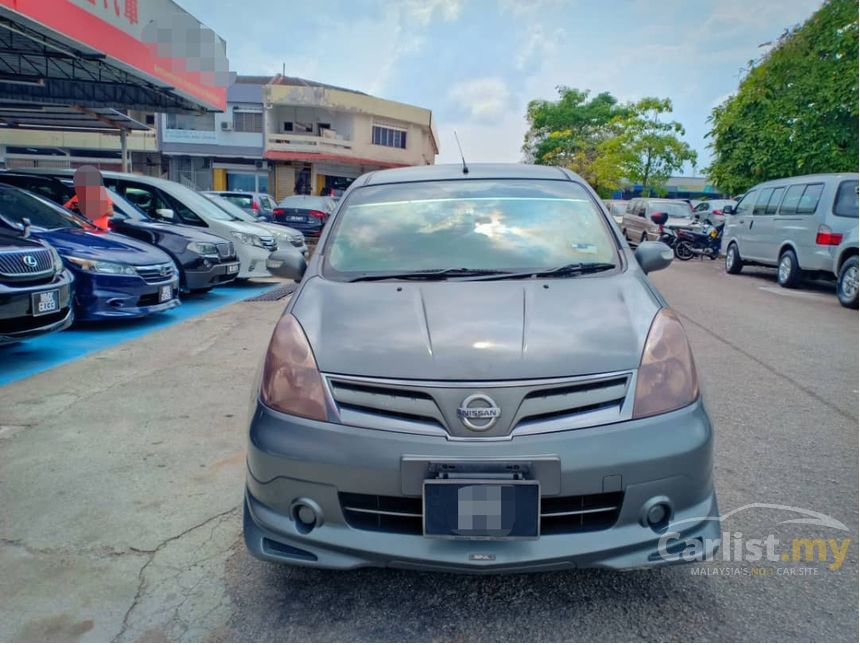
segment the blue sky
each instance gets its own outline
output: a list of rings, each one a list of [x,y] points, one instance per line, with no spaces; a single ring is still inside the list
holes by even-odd
[[[700,168],[708,164],[706,119],[712,108],[736,89],[743,66],[767,50],[759,45],[777,38],[785,28],[808,18],[820,4],[820,0],[397,0],[244,0],[230,3],[207,0],[176,0],[225,39],[232,70],[245,74],[275,74],[285,65],[287,74],[342,86],[432,109],[440,140],[439,163],[459,160],[452,132],[457,130],[468,159],[475,161],[520,161],[527,103],[534,98],[553,99],[558,85],[610,92],[624,101],[648,96],[669,97],[674,103],[674,116],[686,129],[688,142],[698,151]]]

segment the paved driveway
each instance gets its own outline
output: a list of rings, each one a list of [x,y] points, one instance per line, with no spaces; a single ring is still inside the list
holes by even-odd
[[[822,538],[847,545],[841,566],[831,572],[832,561],[751,568],[747,561],[721,560],[700,571],[687,567],[631,572],[582,571],[502,577],[474,577],[381,570],[330,572],[274,566],[247,557],[240,536],[244,433],[251,381],[283,301],[234,304],[0,388],[0,640],[539,640],[857,640],[858,376],[858,313],[842,309],[828,286],[789,293],[776,287],[773,272],[748,270],[740,276],[726,276],[718,263],[693,261],[654,275],[655,282],[681,315],[690,335],[718,433],[715,472],[722,513],[738,510],[723,524],[733,537]],[[848,530],[782,522],[806,517],[804,510],[826,514]],[[793,506],[799,511],[749,505]]]

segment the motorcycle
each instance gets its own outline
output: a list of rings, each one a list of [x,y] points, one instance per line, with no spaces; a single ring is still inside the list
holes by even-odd
[[[658,227],[658,241],[662,242],[674,250],[678,240],[677,236],[674,229],[666,229],[664,226],[668,219],[668,213],[653,213],[651,219]]]
[[[686,261],[696,257],[706,256],[713,261],[719,257],[721,247],[724,224],[716,226],[708,224],[702,232],[684,229],[679,229],[675,232],[677,239],[674,249],[675,255],[680,261]]]

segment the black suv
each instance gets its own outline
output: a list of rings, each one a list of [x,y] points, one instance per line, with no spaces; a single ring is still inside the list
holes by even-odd
[[[111,190],[110,194],[114,208],[114,215],[109,222],[111,231],[154,245],[169,255],[179,269],[181,291],[202,292],[234,280],[239,272],[239,262],[232,242],[224,238],[193,227],[153,220],[141,211],[138,207]],[[0,182],[18,187],[62,205],[73,195],[73,189],[69,184],[71,177],[58,177],[17,172],[0,172]]]
[[[73,321],[72,294],[73,277],[63,266],[62,260],[53,248],[35,240],[0,233],[0,345],[16,342],[31,337],[67,328]]]

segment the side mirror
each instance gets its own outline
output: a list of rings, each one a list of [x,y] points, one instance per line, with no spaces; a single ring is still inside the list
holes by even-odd
[[[30,237],[31,224],[31,220],[25,216],[22,220],[21,228],[22,232],[22,237],[26,239]]]
[[[672,262],[674,255],[673,249],[661,242],[649,241],[642,241],[636,249],[634,255],[641,268],[646,274],[654,271],[658,271],[667,268]]]
[[[651,221],[660,226],[664,225],[668,220],[668,213],[662,212],[656,212],[651,215]]]
[[[267,269],[275,276],[299,282],[302,278],[307,268],[307,263],[303,255],[296,249],[292,247],[288,247],[272,252],[267,260],[266,265]]]
[[[736,213],[735,207],[729,204],[726,204],[722,209],[722,214],[725,215],[732,215]]]
[[[165,208],[158,208],[155,212],[158,217],[162,219],[169,220],[173,220],[174,217],[174,213],[173,209]]]

